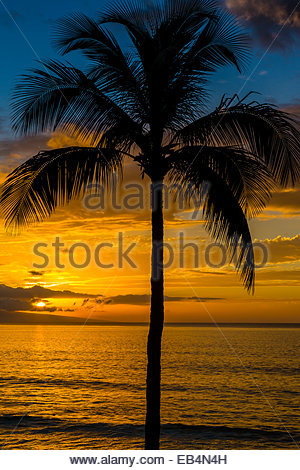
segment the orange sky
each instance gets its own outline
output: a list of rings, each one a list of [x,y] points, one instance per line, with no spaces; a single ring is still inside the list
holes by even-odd
[[[150,262],[150,229],[149,210],[130,212],[108,210],[104,212],[86,210],[79,200],[64,208],[60,208],[50,219],[15,236],[6,234],[2,223],[0,234],[1,253],[0,258],[0,281],[7,286],[29,288],[37,284],[56,291],[71,290],[75,296],[66,298],[48,296],[45,300],[45,307],[33,307],[35,312],[87,317],[109,321],[147,321],[149,314],[148,302]],[[227,265],[220,269],[208,268],[204,262],[203,252],[209,240],[200,220],[191,220],[191,212],[169,210],[165,215],[165,238],[174,248],[175,262],[166,271],[165,281],[166,293],[170,300],[166,302],[166,321],[201,322],[297,322],[299,307],[300,240],[299,231],[299,202],[300,188],[277,192],[270,204],[261,215],[250,223],[253,239],[264,242],[269,252],[269,260],[265,267],[257,271],[256,291],[254,296],[247,294],[232,267]],[[131,257],[138,268],[133,268],[125,264],[124,268],[101,269],[92,261],[86,269],[74,269],[69,262],[69,249],[72,244],[79,242],[87,244],[93,253],[97,245],[102,242],[111,242],[115,246],[103,251],[103,262],[109,263],[117,259],[118,232],[123,232],[125,246],[136,243]],[[54,135],[50,138],[45,136],[21,139],[11,143],[6,161],[2,165],[2,178],[26,157],[35,154],[41,148],[74,145],[74,140],[62,135]],[[181,270],[178,265],[178,232],[184,232],[185,242],[194,242],[200,248],[200,267],[196,270],[192,264],[192,250],[186,250],[186,268]],[[33,263],[41,263],[42,259],[33,254],[33,246],[41,241],[50,246],[43,250],[49,257],[50,265],[43,269],[34,268]],[[52,244],[58,235],[65,246],[60,254],[64,269],[58,269],[55,265]],[[140,181],[138,173],[131,163],[127,163],[124,182]],[[5,292],[0,299],[2,310],[9,304]],[[78,248],[76,258],[79,264],[82,251]],[[76,297],[76,293],[87,294],[85,298]],[[33,311],[20,308],[16,305],[15,311]],[[12,307],[8,307],[7,312],[13,311]],[[30,300],[29,305],[37,301]]]

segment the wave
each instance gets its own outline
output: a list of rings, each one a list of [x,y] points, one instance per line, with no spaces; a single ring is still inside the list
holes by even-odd
[[[7,378],[0,378],[0,383],[7,386],[16,385],[20,386],[23,385],[33,385],[66,387],[79,388],[89,388],[116,387],[127,390],[130,389],[141,390],[145,388],[136,384],[119,383],[97,380],[84,380],[80,379],[76,380],[72,379],[62,379],[48,378],[44,379],[36,378],[26,378],[11,377]]]
[[[48,378],[44,379],[31,377],[22,378],[12,376],[7,378],[0,377],[0,385],[3,387],[13,388],[15,387],[19,388],[25,386],[37,386],[42,389],[54,387],[71,388],[74,390],[87,389],[98,390],[107,389],[128,391],[141,392],[145,391],[146,384],[118,382],[114,382],[99,380],[92,380],[80,379],[76,380],[72,379]],[[162,384],[161,388],[163,392],[192,392],[197,394],[211,392],[214,388],[214,383],[191,385],[181,385],[177,383]],[[256,386],[252,384],[248,388],[235,386],[223,386],[223,390],[224,394],[227,394],[229,389],[233,393],[237,393],[248,396],[253,395],[257,395],[258,391]],[[296,390],[285,390],[280,388],[280,395],[287,395],[296,396],[300,393]],[[13,404],[17,404],[15,400]]]
[[[117,382],[113,382],[98,380],[88,380],[80,379],[76,380],[72,379],[62,379],[48,378],[44,379],[36,378],[22,378],[12,376],[8,378],[0,378],[0,383],[2,386],[21,385],[33,385],[65,387],[78,388],[97,388],[99,389],[109,387],[113,388],[117,388],[125,390],[137,390],[141,391],[145,390],[146,385],[139,385],[135,383],[134,384]],[[162,384],[162,390],[167,391],[186,391],[189,389],[187,387],[176,384]]]
[[[251,365],[252,366],[246,366],[247,370],[250,374],[252,373],[267,374],[278,374],[282,376],[295,376],[297,377],[300,371],[300,367],[288,365],[284,366],[273,366],[259,365],[255,366]],[[208,366],[205,364],[198,364],[190,368],[196,371],[201,373],[206,376],[216,373],[220,374],[220,373],[224,372],[227,374],[231,373],[232,374],[237,373],[242,370],[241,365],[230,365],[224,364],[223,367],[219,364],[213,365],[212,363]]]
[[[130,423],[118,424],[99,422],[84,423],[76,421],[69,421],[57,418],[33,416],[27,415],[12,415],[8,414],[0,417],[0,430],[13,430],[18,433],[23,434],[26,429],[26,436],[33,434],[65,433],[86,435],[91,434],[95,434],[99,436],[116,437],[138,437],[142,438],[144,433],[144,425]],[[300,433],[293,432],[293,436],[286,431],[273,428],[264,428],[234,427],[218,425],[188,425],[180,423],[167,423],[162,425],[161,432],[162,438],[176,439],[189,440],[187,439],[216,440],[228,440],[232,439],[236,441],[264,441],[272,443],[281,442],[291,442],[292,438],[296,441],[300,441]]]

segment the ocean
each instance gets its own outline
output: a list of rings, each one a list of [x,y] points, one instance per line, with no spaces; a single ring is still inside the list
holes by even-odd
[[[145,388],[147,327],[131,325],[123,326],[99,326],[1,325],[0,330],[0,440],[2,449],[143,449],[143,427],[145,412]],[[223,327],[221,331],[213,327],[166,326],[164,331],[162,358],[162,424],[161,445],[162,449],[296,449],[300,443],[299,362],[300,328]]]

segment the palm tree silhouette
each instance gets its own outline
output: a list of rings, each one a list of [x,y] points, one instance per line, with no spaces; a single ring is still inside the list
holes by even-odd
[[[265,207],[274,185],[293,185],[299,176],[299,148],[300,136],[291,117],[273,106],[235,97],[231,99],[222,98],[220,105],[208,115],[203,112],[207,96],[207,84],[213,72],[223,66],[232,65],[241,71],[247,62],[248,50],[247,36],[241,32],[235,20],[209,0],[166,0],[157,4],[121,2],[110,7],[96,21],[78,13],[57,22],[55,44],[62,54],[80,50],[90,61],[90,67],[86,73],[69,64],[51,60],[41,62],[41,68],[24,75],[16,87],[13,98],[13,129],[25,135],[60,129],[92,144],[88,147],[72,147],[40,152],[13,171],[4,182],[1,200],[7,227],[13,229],[43,219],[51,214],[57,206],[83,194],[90,182],[109,182],[110,174],[121,169],[125,157],[133,158],[143,174],[149,175],[152,185],[152,260],[150,325],[147,347],[148,363],[147,367],[145,449],[159,449],[160,421],[161,344],[164,320],[163,235],[163,184],[166,180],[179,185],[188,199],[192,192],[202,195],[203,215],[207,229],[213,238],[226,244],[233,254],[239,245],[237,267],[246,288],[250,291],[254,288],[254,255],[247,219],[255,215]],[[113,23],[120,25],[127,33],[130,46],[125,49],[107,26]]]

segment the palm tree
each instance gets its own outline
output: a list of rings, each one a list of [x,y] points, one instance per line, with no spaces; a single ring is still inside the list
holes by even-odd
[[[235,97],[231,99],[222,98],[220,105],[212,113],[204,114],[208,81],[213,73],[222,66],[232,65],[241,71],[247,62],[248,41],[234,20],[209,0],[166,0],[153,5],[123,1],[110,7],[96,21],[78,13],[57,22],[55,44],[62,54],[80,50],[91,62],[86,73],[69,64],[52,60],[41,62],[41,67],[23,76],[15,90],[13,98],[13,129],[23,135],[60,130],[90,143],[89,147],[72,147],[40,152],[13,171],[4,182],[1,200],[7,227],[13,229],[43,219],[53,213],[57,206],[83,194],[88,184],[95,181],[109,183],[111,172],[120,171],[125,157],[133,159],[150,179],[152,186],[152,260],[150,326],[147,347],[148,363],[147,367],[145,449],[159,449],[160,421],[161,344],[164,321],[163,228],[163,184],[166,180],[180,185],[187,199],[192,193],[201,194],[206,228],[213,238],[226,244],[232,254],[239,248],[237,269],[246,288],[253,292],[254,282],[254,255],[247,219],[255,215],[265,207],[275,183],[282,186],[293,185],[299,176],[299,149],[300,135],[291,117],[273,106]],[[114,23],[120,25],[128,34],[128,49],[121,45],[108,27]]]

